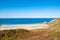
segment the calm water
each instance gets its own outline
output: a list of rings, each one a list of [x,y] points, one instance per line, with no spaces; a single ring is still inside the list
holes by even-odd
[[[55,18],[0,18],[0,24],[34,24],[38,23],[49,22]]]

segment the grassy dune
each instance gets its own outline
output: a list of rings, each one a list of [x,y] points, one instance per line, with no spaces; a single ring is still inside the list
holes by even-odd
[[[22,29],[18,29],[16,30],[6,30],[0,31],[0,40],[21,40],[26,38],[30,36],[30,31]]]
[[[0,30],[0,40],[60,40],[60,19],[56,19],[56,20],[48,24],[51,26],[47,29],[38,29],[30,30],[20,29],[8,30]]]
[[[49,29],[46,30],[36,31],[37,32],[26,30],[22,29],[18,29],[16,30],[6,30],[0,31],[0,40],[60,40],[60,32],[58,31],[47,30]]]

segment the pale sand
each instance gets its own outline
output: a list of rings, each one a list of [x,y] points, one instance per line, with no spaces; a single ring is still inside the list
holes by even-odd
[[[0,30],[6,30],[17,29],[27,29],[28,30],[37,29],[41,28],[39,29],[46,29],[50,26],[49,25],[45,23],[40,23],[42,24],[26,24],[18,25],[14,27],[4,27],[3,24],[0,28]]]

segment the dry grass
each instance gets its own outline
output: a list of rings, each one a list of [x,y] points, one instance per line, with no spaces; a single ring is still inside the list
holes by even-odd
[[[0,31],[0,40],[60,40],[60,32],[58,31],[54,31],[46,29],[48,30],[35,31],[31,31],[22,29],[17,29],[15,30],[8,30]]]

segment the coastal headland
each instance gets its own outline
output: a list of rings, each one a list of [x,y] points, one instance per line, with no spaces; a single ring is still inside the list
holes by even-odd
[[[60,40],[60,18],[56,18],[56,19],[48,23],[45,22],[40,24],[32,24],[20,25],[16,27],[4,27],[6,25],[2,26],[4,25],[1,25],[0,30],[0,40]]]

